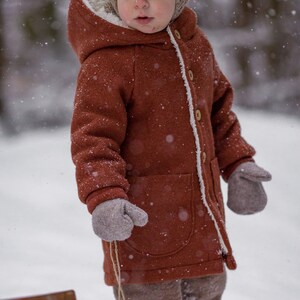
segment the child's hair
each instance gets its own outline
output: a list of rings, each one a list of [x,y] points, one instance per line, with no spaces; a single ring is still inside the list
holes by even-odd
[[[175,20],[181,13],[184,8],[184,7],[189,0],[175,0],[175,9],[174,13],[172,17],[172,20]],[[109,0],[116,14],[118,15],[117,0]]]

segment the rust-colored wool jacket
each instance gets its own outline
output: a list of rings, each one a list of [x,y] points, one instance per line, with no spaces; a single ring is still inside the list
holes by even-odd
[[[152,34],[147,34],[112,23],[95,14],[84,0],[71,0],[69,14],[69,39],[81,62],[81,68],[78,78],[71,132],[72,136],[72,154],[76,169],[79,196],[91,213],[99,203],[116,198],[126,199],[145,210],[149,216],[149,221],[145,227],[134,227],[131,238],[118,243],[118,258],[120,263],[122,283],[146,283],[216,274],[224,271],[223,262],[232,270],[236,267],[225,228],[224,208],[220,186],[220,173],[225,181],[241,162],[253,161],[254,149],[241,137],[239,121],[231,110],[233,98],[232,88],[218,67],[211,46],[197,25],[196,14],[190,8],[185,8],[182,14],[163,31]],[[110,252],[110,244],[103,241],[105,281],[109,286],[116,284]]]

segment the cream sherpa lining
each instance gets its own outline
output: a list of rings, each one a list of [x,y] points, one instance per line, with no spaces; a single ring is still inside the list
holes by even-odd
[[[203,178],[202,173],[201,161],[202,153],[199,136],[198,135],[196,123],[194,114],[194,110],[192,94],[187,77],[186,72],[186,68],[182,54],[179,46],[169,26],[168,25],[167,31],[170,37],[171,42],[175,48],[176,52],[179,62],[181,70],[182,79],[183,79],[186,90],[186,94],[188,102],[190,117],[190,125],[191,125],[195,140],[196,150],[197,171],[201,193],[202,202],[207,209],[209,214],[211,218],[214,223],[219,239],[223,253],[226,254],[229,252],[226,246],[219,227],[215,217],[208,204],[206,197],[205,186]]]
[[[116,13],[115,13],[108,0],[82,0],[83,3],[94,13],[98,16],[112,24],[129,29],[129,27],[125,24],[122,21]]]

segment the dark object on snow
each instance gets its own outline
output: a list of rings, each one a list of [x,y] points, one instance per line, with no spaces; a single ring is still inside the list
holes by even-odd
[[[72,290],[68,291],[66,291],[49,294],[44,294],[44,295],[25,297],[19,298],[5,299],[8,300],[76,300],[76,296],[74,291]],[[5,300],[4,298],[3,300]]]

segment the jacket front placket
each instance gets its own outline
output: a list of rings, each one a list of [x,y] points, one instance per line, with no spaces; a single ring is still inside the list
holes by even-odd
[[[201,126],[197,125],[196,119],[201,118],[201,112],[197,109],[195,109],[196,105],[194,100],[195,96],[195,91],[193,87],[193,72],[189,66],[185,62],[183,52],[179,46],[183,47],[184,42],[181,37],[179,30],[168,26],[167,31],[173,46],[174,47],[179,61],[182,78],[186,89],[187,100],[189,108],[190,123],[195,140],[196,152],[197,175],[198,177],[201,195],[201,199],[209,214],[214,224],[219,240],[221,246],[222,254],[228,268],[231,269],[236,269],[236,263],[234,259],[224,223],[220,217],[218,212],[207,196],[206,186],[203,169],[203,164],[206,160],[206,152],[202,149],[203,141],[203,136],[201,132]]]

